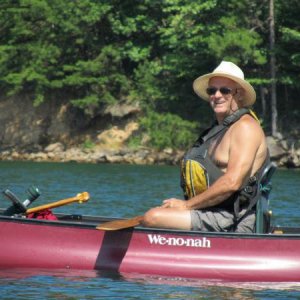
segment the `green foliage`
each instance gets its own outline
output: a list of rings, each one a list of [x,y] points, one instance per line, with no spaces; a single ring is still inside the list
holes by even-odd
[[[299,78],[300,56],[300,24],[298,20],[297,16],[300,10],[300,6],[298,1],[293,0],[288,3],[280,3],[279,13],[282,19],[281,24],[278,29],[279,33],[280,43],[277,47],[277,56],[279,60],[286,63],[282,68],[280,74],[279,81],[287,85],[296,87],[298,89],[300,86]]]
[[[204,120],[207,116],[208,107],[196,97],[192,89],[192,81],[200,75],[211,71],[223,59],[230,60],[240,65],[245,72],[246,77],[256,88],[269,86],[269,0],[204,0],[200,1],[180,0],[100,0],[75,0],[71,1],[51,0],[6,0],[0,7],[0,85],[2,92],[11,95],[25,92],[33,95],[35,106],[52,99],[51,95],[69,95],[64,101],[68,101],[85,112],[88,118],[93,118],[97,112],[107,105],[121,102],[139,102],[144,112],[154,113],[148,119],[172,128],[171,119],[177,117],[181,120]],[[300,106],[297,96],[300,85],[299,75],[300,57],[300,24],[299,20],[300,4],[298,0],[279,0],[275,2],[276,32],[276,53],[278,81],[278,105],[283,107],[287,98],[297,110]],[[151,140],[159,146],[167,143],[161,141],[158,133]],[[157,130],[144,120],[143,127],[148,132]],[[164,122],[156,116],[165,116]],[[165,138],[170,144],[174,141],[170,138]],[[165,135],[170,134],[166,128]],[[178,143],[181,147],[185,142]]]
[[[92,149],[96,146],[95,145],[90,139],[86,139],[88,140],[85,140],[82,146],[84,149]]]
[[[150,137],[149,145],[158,149],[163,149],[167,147],[170,147],[178,149],[186,149],[197,138],[196,134],[197,124],[193,122],[187,121],[180,118],[179,116],[168,113],[164,114],[160,114],[153,112],[149,112],[145,117],[141,118],[140,123],[142,132],[144,132]]]
[[[127,142],[127,146],[132,149],[137,149],[141,146],[142,142],[142,137],[139,135],[133,135],[135,136],[131,136]]]
[[[258,64],[262,64],[266,63],[266,58],[263,53],[258,50],[261,43],[261,39],[258,33],[254,31],[250,31],[249,29],[240,27],[239,17],[235,16],[228,16],[220,18],[220,26],[219,30],[212,33],[209,38],[209,49],[214,52],[217,58],[231,61],[239,64],[242,62],[247,62],[251,60]]]

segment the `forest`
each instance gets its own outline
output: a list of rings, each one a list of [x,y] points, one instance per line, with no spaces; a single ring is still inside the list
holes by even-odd
[[[180,0],[2,0],[0,6],[0,82],[2,98],[25,93],[32,95],[33,106],[37,107],[43,103],[51,100],[53,95],[66,99],[73,106],[83,111],[84,115],[92,121],[105,106],[120,103],[139,105],[141,112],[138,117],[141,130],[130,139],[132,144],[140,144],[144,133],[149,135],[149,145],[161,149],[169,146],[183,148],[196,132],[210,124],[212,116],[209,106],[195,95],[192,88],[194,79],[213,70],[223,60],[231,61],[242,67],[246,78],[255,88],[258,97],[254,107],[267,134],[275,136],[279,133],[299,140],[300,130],[299,124],[300,104],[298,97],[300,86],[300,0],[200,0],[196,1]]]

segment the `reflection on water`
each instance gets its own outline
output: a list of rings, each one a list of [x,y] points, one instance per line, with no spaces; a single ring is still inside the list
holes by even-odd
[[[97,299],[104,297],[116,299],[228,299],[259,299],[260,295],[264,299],[298,299],[300,287],[300,283],[265,283],[261,282],[255,283],[241,283],[213,281],[205,281],[188,279],[147,276],[135,274],[119,274],[108,272],[73,270],[58,270],[52,271],[40,269],[36,270],[24,269],[0,270],[0,284],[1,292],[7,295],[13,294],[15,298],[30,299],[56,299],[60,298],[73,299]]]

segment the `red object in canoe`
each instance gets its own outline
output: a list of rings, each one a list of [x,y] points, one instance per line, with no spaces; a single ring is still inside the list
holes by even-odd
[[[207,233],[192,231],[164,230],[139,227],[115,231],[104,231],[95,229],[97,225],[109,219],[105,218],[69,215],[57,215],[59,220],[53,221],[0,216],[0,237],[1,241],[0,256],[0,269],[23,268],[90,270],[105,270],[126,273],[177,278],[188,278],[237,282],[300,282],[300,229],[286,228],[277,228],[278,234]]]

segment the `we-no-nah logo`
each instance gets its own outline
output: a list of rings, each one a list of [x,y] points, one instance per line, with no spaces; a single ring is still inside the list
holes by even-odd
[[[169,237],[167,238],[160,235],[156,235],[148,234],[148,237],[150,244],[166,245],[171,246],[181,246],[192,247],[207,248],[211,248],[211,241],[205,237],[204,237],[200,239],[184,238],[176,237]]]

